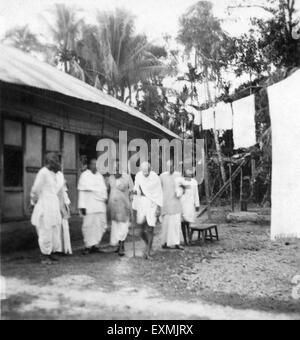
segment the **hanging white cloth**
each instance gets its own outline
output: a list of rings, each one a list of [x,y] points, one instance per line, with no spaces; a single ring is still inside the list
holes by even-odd
[[[208,109],[202,112],[202,124],[203,130],[209,130],[214,129],[215,123],[214,114],[214,110],[211,108]]]
[[[227,104],[223,102],[219,102],[221,103],[218,103],[215,110],[216,130],[232,130],[233,128],[233,116],[232,111],[231,104]]]
[[[272,86],[268,89],[271,120],[272,124],[273,171],[272,178],[272,217],[271,236],[272,240],[279,238],[300,238],[300,150],[299,146],[300,124],[300,98],[299,94],[300,76],[300,71],[297,71],[287,79]]]
[[[234,145],[235,149],[243,148],[247,148],[252,146],[256,144],[255,114],[255,99],[254,95],[250,95],[233,103],[233,133]]]

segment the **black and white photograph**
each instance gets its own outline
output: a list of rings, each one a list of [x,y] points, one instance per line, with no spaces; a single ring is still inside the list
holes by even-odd
[[[100,335],[136,338],[151,336],[197,337],[201,335],[199,320],[300,320],[300,0],[0,0],[0,320],[101,320]]]

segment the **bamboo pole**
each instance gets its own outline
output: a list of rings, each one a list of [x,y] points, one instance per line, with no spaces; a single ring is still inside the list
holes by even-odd
[[[4,154],[4,124],[2,111],[0,111],[0,203],[1,201],[0,208],[0,226],[1,226],[3,215],[3,203],[2,203],[4,199],[4,157],[3,152]]]
[[[243,168],[241,168],[241,173],[240,188],[240,207],[241,211],[243,209],[242,205],[243,199]]]
[[[253,198],[254,194],[254,187],[255,175],[256,167],[256,163],[255,159],[252,159],[251,162],[251,198]]]
[[[205,192],[207,204],[207,208],[208,216],[209,221],[211,221],[212,217],[211,212],[211,204],[210,200],[209,185],[209,179],[207,165],[207,156],[205,156],[204,168],[205,186]]]
[[[221,147],[219,141],[219,134],[217,130],[216,129],[216,122],[215,115],[216,117],[216,112],[215,110],[216,106],[215,99],[213,103],[214,109],[214,126],[213,131],[214,139],[216,147],[216,150],[220,166],[221,178],[222,178],[223,186],[226,182],[226,174],[224,166],[224,163],[221,152]],[[211,104],[212,101],[212,96],[210,90],[208,78],[206,75],[205,82],[208,99]]]
[[[232,170],[232,165],[230,162],[229,166],[230,182],[230,193],[231,205],[231,209],[233,213],[235,208],[234,206],[234,203],[233,188]]]
[[[133,251],[133,255],[134,259],[136,257],[136,253],[135,238],[135,226],[136,220],[133,215],[133,212],[132,214],[132,237]]]
[[[211,204],[227,189],[230,184],[230,180],[228,180],[224,186],[220,189],[218,193],[213,196],[210,200],[210,204]],[[232,180],[234,180],[238,176],[240,172],[242,167],[246,165],[248,161],[246,158],[233,173],[232,176]],[[204,207],[199,214],[198,217],[200,217],[207,211],[208,207]]]

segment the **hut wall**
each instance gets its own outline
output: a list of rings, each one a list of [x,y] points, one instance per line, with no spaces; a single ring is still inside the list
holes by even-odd
[[[0,88],[0,193],[1,197],[0,214],[2,221],[21,220],[28,219],[30,215],[30,191],[37,173],[44,163],[44,157],[47,151],[56,151],[61,153],[64,174],[68,184],[70,198],[72,202],[71,213],[77,213],[77,182],[82,168],[80,150],[82,140],[86,140],[89,148],[95,149],[97,142],[100,138],[112,138],[117,142],[120,130],[126,130],[128,134],[128,141],[134,138],[142,138],[150,141],[151,138],[165,138],[163,134],[139,119],[131,117],[125,113],[115,110],[88,103],[77,102],[71,98],[61,98],[50,93],[46,96],[40,89],[35,93],[19,87],[4,86]]]

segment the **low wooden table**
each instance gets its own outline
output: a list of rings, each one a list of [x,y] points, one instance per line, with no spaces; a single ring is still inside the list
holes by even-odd
[[[202,242],[210,241],[219,240],[218,227],[216,224],[200,224],[198,225],[194,225],[189,228],[189,238],[190,244],[192,241],[194,232],[198,232],[198,241],[204,241]]]

